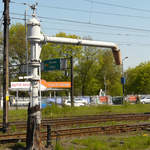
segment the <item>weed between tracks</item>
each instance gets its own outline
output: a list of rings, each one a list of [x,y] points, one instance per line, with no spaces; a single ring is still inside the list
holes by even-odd
[[[55,150],[149,150],[150,148],[150,133],[148,132],[143,131],[141,132],[134,132],[121,134],[113,135],[107,135],[99,136],[101,135],[93,136],[82,137],[72,138],[60,139],[58,140],[56,145],[56,141],[53,140],[52,142],[54,149]],[[0,145],[0,150],[25,150],[25,143],[19,143],[15,144],[10,144]]]
[[[79,138],[75,138],[71,140],[61,140],[57,146],[57,150],[146,150],[150,149],[150,134],[145,132],[141,132],[139,133],[133,133],[121,135],[107,136],[92,136]]]

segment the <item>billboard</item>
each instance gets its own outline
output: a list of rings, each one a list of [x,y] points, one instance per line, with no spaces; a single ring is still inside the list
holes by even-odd
[[[47,88],[71,88],[71,82],[46,82],[45,80],[41,80],[41,84],[45,86]]]
[[[30,82],[11,82],[11,88],[17,88],[22,89],[26,89],[30,88]]]

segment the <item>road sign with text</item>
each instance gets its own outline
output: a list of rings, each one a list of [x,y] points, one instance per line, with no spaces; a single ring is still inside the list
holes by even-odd
[[[41,70],[44,71],[51,71],[58,70],[62,70],[66,69],[67,66],[66,59],[62,58],[63,59],[57,58],[55,59],[51,59],[43,61],[41,66]]]

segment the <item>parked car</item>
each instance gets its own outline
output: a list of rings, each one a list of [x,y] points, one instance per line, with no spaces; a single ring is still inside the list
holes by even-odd
[[[85,103],[80,101],[74,101],[74,106],[77,107],[81,106],[85,106]],[[71,102],[72,101],[68,100],[66,102],[65,100],[65,105],[70,106],[71,106]]]
[[[119,96],[114,96],[116,97],[112,97],[112,102],[114,105],[118,105],[123,104],[123,97]]]
[[[140,103],[145,104],[150,103],[150,97],[142,97],[144,98],[140,99]]]
[[[84,103],[82,104],[87,105],[88,103],[89,102],[85,99],[79,98],[74,98],[74,102],[77,103]]]

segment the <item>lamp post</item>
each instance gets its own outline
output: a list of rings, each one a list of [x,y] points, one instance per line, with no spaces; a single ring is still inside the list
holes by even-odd
[[[124,65],[123,67],[124,63],[124,62],[127,58],[128,60],[128,57],[126,57],[122,59],[122,76],[121,80],[123,92],[123,100],[124,102],[124,97],[125,89],[125,85],[124,87],[125,83],[124,70]]]

